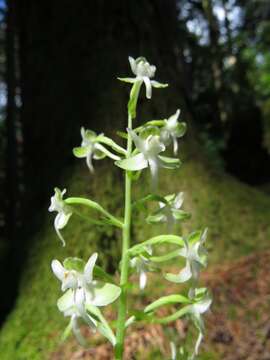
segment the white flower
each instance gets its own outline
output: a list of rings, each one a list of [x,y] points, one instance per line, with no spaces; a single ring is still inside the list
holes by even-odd
[[[180,271],[178,275],[172,274],[166,274],[165,277],[168,280],[173,282],[180,283],[188,281],[191,277],[196,280],[198,278],[201,268],[206,266],[206,251],[203,246],[206,240],[207,232],[206,228],[201,235],[199,241],[193,243],[184,238],[184,247],[179,251],[179,255],[186,258],[186,264],[185,268]]]
[[[209,294],[206,289],[202,288],[203,289],[196,289],[195,288],[194,293],[192,292],[189,293],[189,298],[194,302],[193,304],[189,306],[189,313],[191,314],[197,328],[202,332],[204,331],[204,327],[203,320],[201,315],[205,313],[209,309],[212,302],[212,300]],[[203,296],[197,293],[202,292]],[[190,295],[192,293],[193,293],[194,294]]]
[[[130,264],[132,268],[136,268],[136,269],[139,274],[139,280],[140,290],[142,290],[145,288],[147,281],[147,272],[151,270],[150,267],[151,263],[149,259],[148,259],[142,255],[135,257],[130,260]],[[152,253],[152,249],[149,247],[150,248],[146,249],[147,252],[150,256]]]
[[[158,156],[161,152],[165,151],[166,147],[160,140],[159,136],[155,135],[150,135],[145,139],[140,137],[132,130],[128,130],[134,142],[136,147],[141,153],[137,155],[137,159],[140,163],[140,167],[141,169],[149,166],[153,179],[157,176],[158,169],[160,162]]]
[[[90,327],[94,332],[98,326],[98,322],[102,319],[97,320],[91,316],[91,311],[100,307],[105,306],[115,301],[119,297],[121,290],[118,286],[108,283],[104,283],[99,281],[93,280],[93,272],[98,255],[97,253],[94,253],[83,267],[83,260],[75,258],[68,258],[68,266],[64,266],[57,260],[53,260],[51,266],[55,275],[62,283],[62,291],[66,291],[64,295],[58,300],[57,305],[60,311],[64,313],[65,316],[70,316],[71,320],[70,324],[76,337],[80,343],[84,344],[85,342],[80,332],[78,324],[78,319],[82,318]]]
[[[165,150],[165,145],[160,141],[160,137],[156,135],[150,135],[145,138],[139,137],[133,130],[127,129],[134,142],[139,153],[126,159],[121,160],[116,162],[116,165],[123,169],[130,171],[137,171],[149,167],[153,178],[154,182],[157,180],[158,168],[160,167],[164,168],[173,169],[179,167],[180,163],[179,159],[170,158],[165,156],[162,156],[159,154]]]
[[[94,170],[92,162],[92,159],[98,160],[103,159],[106,155],[100,150],[99,145],[97,141],[97,134],[94,132],[90,130],[85,130],[84,127],[81,127],[81,134],[82,138],[81,147],[74,148],[73,151],[74,155],[79,158],[86,158],[86,162],[88,167],[91,172],[95,171]]]
[[[81,127],[81,133],[82,139],[81,146],[73,149],[73,154],[78,158],[86,158],[86,162],[88,167],[91,172],[94,172],[92,161],[93,159],[97,160],[101,160],[107,156],[114,160],[120,160],[120,157],[114,154],[101,144],[100,142],[109,142],[109,145],[117,147],[117,150],[121,149],[121,151],[126,151],[118,146],[110,139],[106,137],[102,134],[97,135],[94,131],[89,130],[85,130],[84,127]]]
[[[140,82],[144,82],[144,83],[146,87],[146,97],[151,100],[152,92],[152,86],[156,88],[163,88],[169,86],[166,84],[162,84],[156,81],[150,79],[154,77],[156,71],[156,67],[154,65],[150,65],[144,57],[140,57],[136,59],[129,57],[130,66],[132,71],[136,77],[134,78],[119,78],[119,80],[131,83]]]
[[[195,301],[194,302],[193,304],[189,306],[189,311],[188,311],[196,327],[199,331],[199,334],[196,342],[194,351],[191,357],[191,360],[195,359],[196,358],[194,357],[198,355],[199,348],[203,338],[204,330],[204,322],[202,317],[202,313],[203,314],[208,311],[211,305],[212,301],[212,300],[206,289],[196,289],[194,290],[192,289],[189,294],[190,299]],[[196,300],[196,298],[198,295],[200,299]],[[204,294],[201,297],[200,294]]]
[[[63,237],[60,232],[60,230],[64,228],[72,214],[72,211],[70,207],[66,204],[65,203],[63,199],[63,195],[67,192],[65,188],[61,193],[61,189],[55,188],[55,192],[54,196],[51,197],[51,204],[48,210],[51,212],[55,211],[59,213],[55,216],[54,226],[56,231],[63,244],[64,247],[65,245],[65,241]]]
[[[151,224],[153,224],[161,222],[167,222],[170,229],[171,227],[175,221],[179,220],[183,220],[189,217],[190,215],[184,211],[180,209],[183,203],[184,199],[184,194],[183,192],[179,192],[176,196],[175,194],[165,196],[164,198],[164,202],[160,201],[159,203],[159,207],[160,207],[154,214],[147,217],[146,221]]]
[[[62,288],[61,286],[62,291],[69,289],[77,290],[75,289],[80,288],[86,289],[87,285],[90,285],[93,281],[93,272],[94,268],[98,255],[97,253],[94,253],[89,259],[84,267],[83,272],[78,271],[73,269],[69,270],[64,267],[58,260],[53,260],[51,264],[52,270],[55,275],[62,283]]]
[[[171,221],[177,220],[177,218],[175,210],[179,210],[181,207],[183,203],[184,199],[184,194],[183,192],[179,192],[175,197],[175,195],[166,197],[164,198],[168,201],[167,204],[165,204],[161,202],[159,202],[159,205],[164,217],[164,221],[173,222]]]
[[[186,124],[184,123],[179,123],[178,120],[180,114],[180,110],[178,109],[175,114],[170,117],[166,120],[166,118],[164,121],[165,123],[161,130],[161,140],[167,145],[169,144],[172,139],[173,143],[174,153],[176,156],[178,149],[178,143],[177,138],[181,137],[184,135],[186,128]]]
[[[70,292],[70,291],[75,292],[80,288],[84,293],[85,301],[95,306],[104,306],[112,302],[119,296],[120,292],[120,288],[112,284],[108,283],[104,283],[99,281],[93,280],[93,273],[98,254],[94,253],[89,259],[84,267],[81,269],[69,266],[69,269],[65,268],[58,260],[53,260],[51,264],[52,269],[55,275],[62,283],[61,287],[62,291],[68,290],[66,294]]]

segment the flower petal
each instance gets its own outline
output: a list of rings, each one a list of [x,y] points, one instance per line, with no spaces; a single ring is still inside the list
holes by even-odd
[[[65,247],[66,245],[66,243],[63,237],[58,228],[55,227],[56,232],[62,243],[62,246]]]
[[[146,147],[148,147],[147,151],[149,154],[154,156],[160,153],[161,152],[165,151],[166,148],[164,144],[160,141],[160,137],[156,135],[152,136],[149,136],[149,138],[147,138],[147,142],[148,146]]]
[[[158,213],[153,215],[149,215],[146,219],[146,222],[150,224],[154,224],[162,222],[166,222],[167,220],[167,216],[160,212]]]
[[[98,257],[98,254],[96,253],[94,253],[89,259],[86,264],[84,270],[84,276],[86,280],[87,284],[88,283],[92,282],[93,278],[93,272],[96,261]]]
[[[123,82],[130,83],[135,83],[137,81],[136,78],[131,78],[127,77],[123,78],[122,77],[118,77],[117,79]]]
[[[189,263],[187,263],[186,267],[179,272],[179,274],[166,274],[165,277],[167,280],[173,282],[178,283],[182,283],[188,281],[191,277],[192,275]]]
[[[136,75],[136,71],[137,67],[136,61],[133,57],[129,56],[128,58],[131,68],[132,72]]]
[[[74,273],[73,271],[69,271],[65,273],[67,274],[66,275],[63,280],[61,289],[63,292],[70,288],[72,289],[76,289],[78,286],[78,278]]]
[[[151,99],[152,95],[152,88],[150,79],[148,77],[144,76],[143,79],[144,82],[146,87],[146,97],[147,99]]]
[[[196,342],[194,351],[195,355],[198,355],[200,345],[203,339],[203,335],[202,332],[199,332],[199,335]]]
[[[176,196],[173,203],[173,207],[176,209],[180,209],[183,203],[184,199],[184,194],[183,192],[179,192]]]
[[[119,296],[121,292],[121,289],[117,286],[109,283],[105,283],[94,281],[91,285],[93,286],[88,286],[89,290],[86,290],[86,302],[92,305],[97,306],[105,306],[115,301]]]
[[[127,127],[127,131],[131,137],[136,147],[140,152],[144,153],[146,150],[145,144],[145,140],[141,139],[136,133],[135,131],[128,128]]]
[[[177,353],[176,352],[176,347],[175,343],[171,341],[170,343],[171,355],[171,360],[176,360]]]
[[[148,167],[148,163],[145,157],[142,153],[140,153],[132,157],[122,160],[116,161],[115,164],[119,167],[125,170],[134,171],[142,170],[143,169],[147,167]]]
[[[63,294],[65,295],[63,295],[59,298],[57,302],[57,306],[60,312],[65,312],[67,311],[74,306],[74,291],[70,289]]]
[[[156,81],[155,80],[151,80],[151,85],[155,88],[163,88],[168,87],[168,84],[163,84]]]
[[[83,158],[87,156],[88,149],[85,145],[84,147],[77,147],[73,148],[73,153],[75,157],[79,158]]]
[[[139,280],[140,286],[140,290],[143,290],[145,288],[147,281],[147,275],[145,271],[141,270]]]
[[[158,157],[160,161],[160,166],[164,168],[170,169],[174,169],[178,168],[181,164],[180,160],[176,158],[173,158],[165,156],[158,155]]]
[[[169,117],[169,119],[167,121],[167,125],[168,129],[170,129],[174,128],[177,124],[180,113],[180,109],[177,109],[176,113]]]
[[[51,267],[54,274],[61,282],[64,278],[65,269],[60,262],[61,261],[56,260],[53,260],[51,264]]]
[[[87,154],[86,159],[86,163],[91,173],[92,172],[93,174],[94,170],[92,162],[92,158],[93,154],[92,151],[88,151]]]
[[[173,137],[173,147],[174,155],[177,155],[178,149],[178,141],[176,137],[174,135]]]
[[[55,227],[58,229],[63,229],[66,225],[67,224],[69,219],[72,214],[71,212],[66,214],[67,213],[61,212],[60,212],[56,215],[55,220]]]
[[[73,333],[80,345],[85,346],[86,346],[86,341],[84,337],[82,335],[79,328],[77,320],[77,316],[74,314],[73,316],[72,314],[72,319],[71,321]]]
[[[157,159],[153,158],[154,159],[148,159],[148,163],[149,163],[150,170],[154,184],[155,185],[157,184],[158,170],[159,164]]]
[[[210,307],[212,302],[212,300],[208,294],[205,298],[198,302],[193,305],[194,310],[199,313],[201,314],[206,312]]]

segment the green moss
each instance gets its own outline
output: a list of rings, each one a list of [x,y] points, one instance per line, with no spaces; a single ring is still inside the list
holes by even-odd
[[[0,348],[1,360],[42,360],[48,358],[49,354],[58,346],[60,335],[66,322],[56,308],[56,300],[60,295],[59,284],[52,274],[50,268],[50,263],[53,258],[63,259],[67,256],[76,256],[87,258],[93,251],[100,250],[100,260],[110,269],[116,267],[119,253],[119,245],[120,231],[108,228],[92,227],[73,216],[71,222],[64,231],[67,244],[66,248],[62,248],[52,226],[54,217],[44,212],[44,226],[34,238],[22,279],[18,298],[13,311],[8,318],[0,333]],[[212,262],[227,259],[233,260],[238,257],[266,247],[270,232],[269,220],[270,216],[270,204],[268,196],[223,174],[214,171],[194,152],[191,157],[186,160],[181,170],[174,172],[161,173],[160,188],[164,194],[176,191],[182,191],[186,192],[185,209],[191,211],[193,215],[192,219],[184,225],[184,231],[194,230],[201,227],[208,226],[210,230],[208,244],[210,253],[209,257]],[[68,188],[68,194],[77,195],[87,194],[113,212],[121,213],[122,195],[121,185],[122,179],[120,171],[116,170],[112,172],[107,162],[97,170],[95,177],[89,175],[88,171],[82,170],[71,176],[72,172],[65,174],[69,181],[62,184]],[[136,214],[132,240],[136,242],[158,233],[159,228],[144,225],[144,214]],[[145,194],[149,188],[149,181],[147,176],[143,176],[135,185],[137,196]],[[206,355],[202,359],[213,358]]]

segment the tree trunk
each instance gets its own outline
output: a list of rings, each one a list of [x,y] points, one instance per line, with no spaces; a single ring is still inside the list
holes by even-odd
[[[171,68],[173,54],[172,50],[174,35],[177,30],[177,17],[175,0],[147,2],[142,0],[130,1],[121,0],[108,2],[97,0],[74,2],[75,1],[40,2],[32,0],[18,0],[20,43],[22,103],[22,119],[25,148],[27,220],[48,200],[53,188],[59,181],[62,170],[72,162],[72,147],[80,142],[79,128],[83,125],[98,131],[119,127],[124,123],[126,95],[123,90],[123,85],[116,81],[117,75],[129,75],[128,55],[137,56],[144,55],[158,67],[157,78],[165,80],[167,74],[176,82],[176,70]],[[167,109],[165,104],[161,111]]]
[[[224,103],[223,98],[222,65],[222,57],[221,50],[219,44],[219,37],[220,35],[218,22],[214,14],[213,9],[213,5],[212,0],[202,0],[203,10],[208,23],[210,42],[211,55],[212,71],[213,82],[216,95],[216,105],[217,107],[215,112],[217,117],[216,124],[218,128],[223,127],[227,120],[227,114]]]

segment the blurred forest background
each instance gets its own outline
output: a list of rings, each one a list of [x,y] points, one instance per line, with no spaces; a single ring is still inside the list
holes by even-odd
[[[52,258],[76,255],[87,258],[94,249],[105,249],[103,260],[108,269],[116,269],[119,234],[109,230],[89,228],[86,224],[74,223],[67,240],[67,249],[62,250],[52,228],[47,209],[54,186],[68,186],[68,193],[91,195],[120,213],[122,176],[108,162],[105,166],[98,163],[95,176],[90,176],[82,163],[76,165],[71,151],[80,141],[79,128],[83,126],[115,136],[115,129],[125,129],[128,89],[116,80],[117,76],[130,76],[128,56],[144,56],[157,67],[157,80],[170,83],[168,90],[154,92],[153,102],[141,98],[139,119],[165,118],[181,108],[181,119],[188,123],[188,134],[179,148],[185,165],[174,175],[163,175],[160,188],[186,192],[186,206],[195,214],[187,227],[206,226],[210,228],[209,248],[212,265],[205,279],[212,287],[216,303],[209,318],[209,334],[202,359],[270,359],[269,277],[270,150],[270,0],[116,0],[66,1],[0,0],[0,162],[1,203],[0,222],[0,255],[2,282],[0,317],[3,327],[0,333],[0,358],[9,360],[60,359],[108,359],[100,349],[102,355],[83,352],[73,342],[59,346],[59,337],[64,321],[57,313],[55,304],[58,294],[57,285],[50,272],[49,264]],[[154,356],[149,349],[149,359],[163,359],[167,350],[162,342],[151,346],[160,349]],[[134,236],[142,240],[143,229],[134,229]],[[136,191],[141,194],[147,186],[141,184]],[[147,359],[139,354],[138,359]]]

